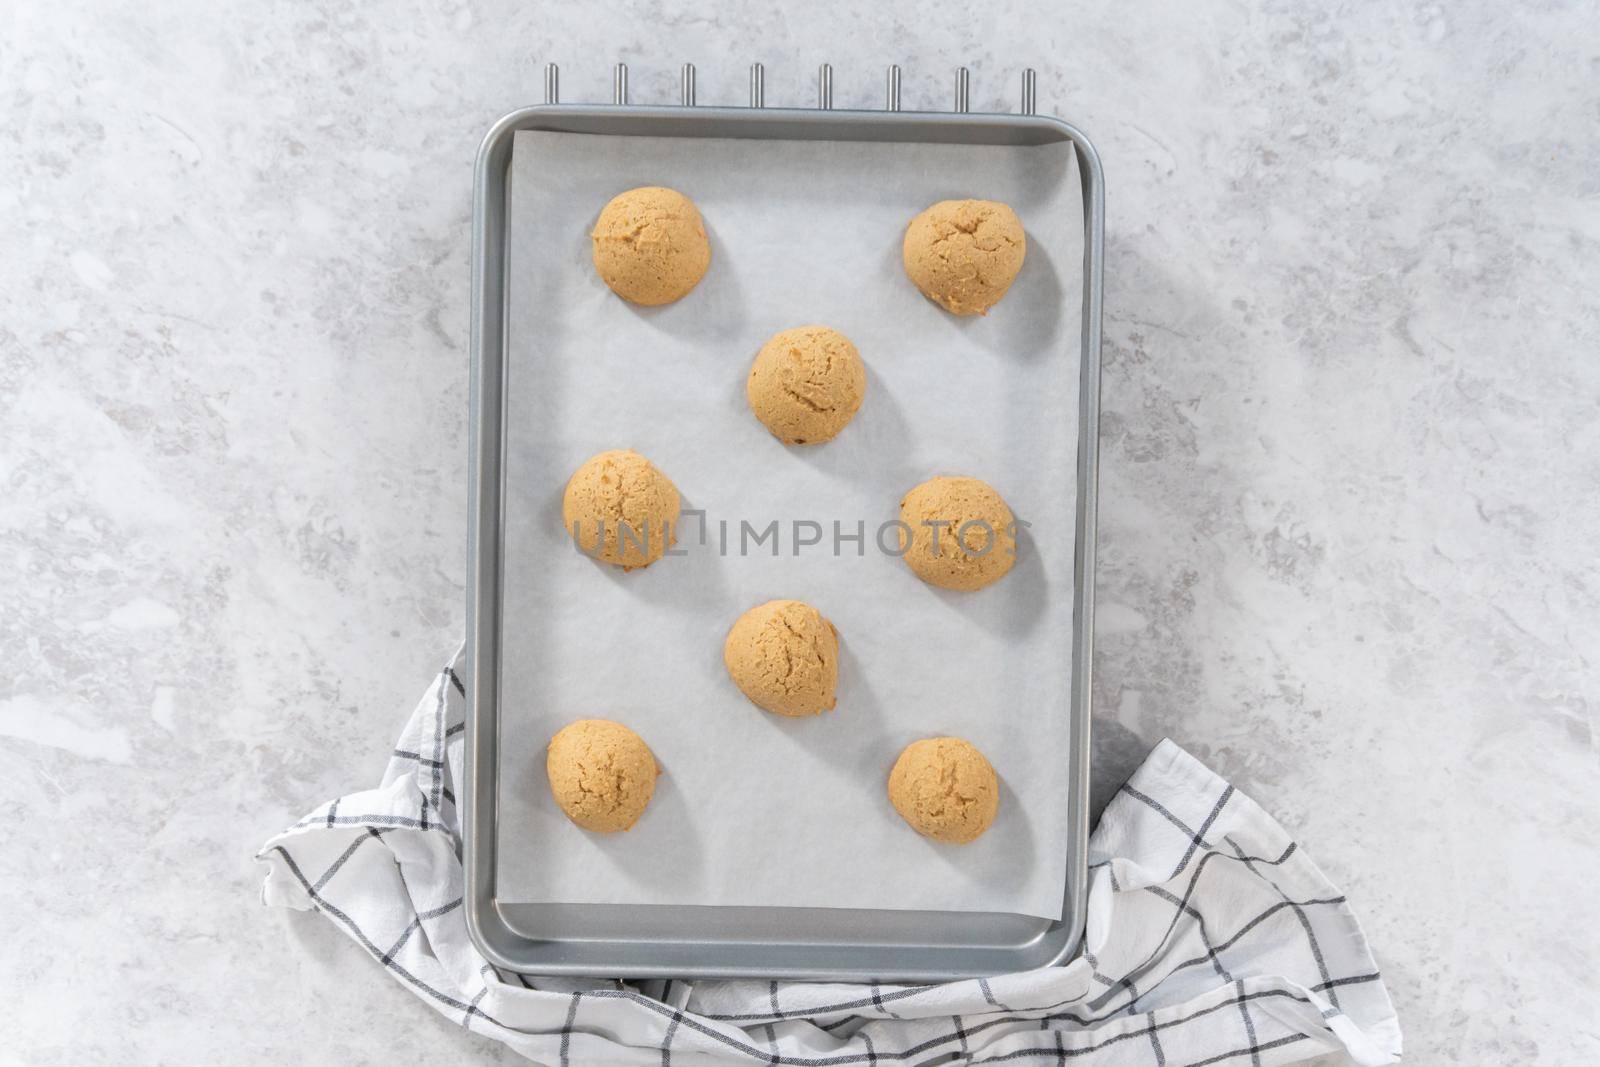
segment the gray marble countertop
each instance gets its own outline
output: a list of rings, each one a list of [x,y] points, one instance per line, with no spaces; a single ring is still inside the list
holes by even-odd
[[[833,62],[837,106],[879,106],[886,63],[904,66],[906,106],[946,106],[955,65],[971,65],[974,109],[1012,108],[1021,66],[1038,67],[1040,107],[1083,126],[1102,150],[1109,191],[1096,760],[1106,783],[1170,735],[1277,814],[1351,898],[1387,974],[1414,1063],[1593,1063],[1600,946],[1597,714],[1600,636],[1600,121],[1595,11],[1582,3],[1416,5],[1093,3],[1054,13],[1012,0],[969,8],[770,4],[718,16],[716,5],[405,2],[389,5],[17,2],[1,19],[0,320],[0,785],[10,816],[0,898],[13,922],[0,953],[9,1063],[282,1061],[380,1063],[515,1059],[429,1011],[323,919],[262,908],[255,847],[318,802],[374,780],[401,719],[462,632],[470,166],[479,136],[499,113],[538,98],[542,62],[561,61],[568,99],[606,99],[612,60],[630,62],[636,101],[674,100],[680,61],[697,61],[701,102],[742,102],[748,61],[766,62],[769,103],[810,103],[816,63]]]

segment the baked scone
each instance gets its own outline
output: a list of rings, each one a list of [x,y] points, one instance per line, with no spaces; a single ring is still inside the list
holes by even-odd
[[[676,540],[675,529],[682,503],[674,483],[644,457],[630,450],[610,450],[589,458],[570,478],[563,495],[563,519],[566,530],[585,552],[604,562],[630,570],[648,565],[661,557]]]
[[[921,580],[946,589],[969,591],[981,589],[1002,578],[1013,566],[1016,559],[1015,518],[1002,496],[988,484],[974,477],[935,477],[913,488],[900,503],[900,519],[910,531],[910,542],[902,558]]]
[[[1014,211],[1002,202],[970,199],[939,201],[916,216],[906,229],[903,244],[903,262],[907,275],[926,297],[958,316],[983,315],[1004,296],[1022,267],[1027,248],[1023,226]]]
[[[836,628],[812,606],[797,600],[773,600],[750,609],[736,621],[725,640],[724,661],[728,674],[749,700],[767,712],[791,717],[810,716],[835,708],[838,673],[838,641]]]
[[[789,445],[814,444],[829,441],[847,425],[861,407],[867,384],[865,368],[854,344],[841,333],[826,326],[810,325],[780,331],[764,344],[755,358],[747,382],[747,399],[751,410],[776,438]]]
[[[592,233],[594,267],[602,279],[616,294],[633,303],[650,306],[672,303],[689,293],[705,275],[710,261],[710,246],[698,208],[686,195],[666,187],[640,187],[618,194],[602,209]]]
[[[887,788],[890,802],[913,830],[945,843],[961,844],[970,843],[986,831],[996,818],[999,800],[998,780],[992,765],[975,746],[957,737],[939,737],[916,741],[904,749],[890,772]]]
[[[600,719],[581,719],[566,726],[553,737],[547,748],[547,775],[554,800],[571,821],[585,830],[604,833],[629,830],[642,815],[652,797],[659,768],[648,746],[634,731],[619,723]]]

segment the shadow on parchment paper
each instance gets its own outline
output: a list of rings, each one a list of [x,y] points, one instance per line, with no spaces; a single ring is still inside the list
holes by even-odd
[[[966,334],[968,340],[988,350],[1009,358],[1034,361],[1056,354],[1062,307],[1079,300],[1077,293],[1068,294],[1062,288],[1061,277],[1051,257],[1042,244],[1030,241],[1021,271],[1006,295],[985,315],[959,316],[951,313],[923,295],[905,273],[903,254],[899,246],[885,252],[880,269],[895,271],[920,307],[908,307],[906,313],[940,317],[953,330]],[[1029,319],[1018,313],[1016,309],[1024,305],[1046,308],[1042,315]]]
[[[1004,852],[995,858],[1008,870],[1021,872],[1032,870],[1035,852],[1033,827],[1026,810],[1003,776],[998,776],[999,802],[995,822],[991,830],[974,842],[965,845],[955,846],[918,835],[924,846],[931,849],[959,876],[972,870],[971,863],[963,859],[960,850],[981,848],[1004,822],[1006,836]],[[890,805],[889,810],[894,817],[899,818]]]
[[[1092,746],[1089,824],[1092,830],[1097,824],[1105,808],[1121,787],[1146,759],[1154,745],[1115,720],[1097,715],[1092,722]]]
[[[906,491],[921,481],[906,460],[909,441],[913,440],[913,432],[904,412],[882,377],[875,372],[863,353],[863,361],[867,367],[867,389],[861,409],[835,439],[818,446],[797,446],[789,450],[798,458],[841,482],[878,482],[892,475],[892,481]],[[774,444],[784,447],[768,434]],[[888,503],[898,509],[896,500]]]
[[[882,707],[868,680],[868,673],[861,666],[842,634],[839,641],[839,672],[836,708],[819,716],[791,717],[763,713],[768,725],[786,741],[809,749],[833,765],[845,767],[861,780],[886,782],[892,758],[885,755],[891,743],[883,728]],[[850,732],[850,743],[842,746],[835,731],[817,728],[817,719],[835,721]]]
[[[986,316],[946,316],[955,328],[967,334],[970,340],[1000,355],[1030,361],[1042,360],[1056,354],[1062,306],[1074,299],[1062,290],[1061,278],[1049,253],[1041,243],[1029,241],[1023,266],[1012,286],[1000,302],[990,309]],[[1030,318],[1006,312],[1022,306],[1048,309],[1043,315]]]
[[[660,773],[650,803],[637,824],[627,832],[594,834],[567,825],[560,828],[581,834],[587,848],[592,849],[618,878],[633,886],[649,887],[661,882],[661,847],[663,837],[670,841],[674,869],[673,880],[678,889],[700,890],[704,887],[703,847],[681,792],[676,786],[671,766],[660,765]],[[554,806],[554,801],[546,788],[540,802]],[[541,778],[544,774],[542,750],[536,772]],[[557,811],[564,824],[567,819]]]
[[[889,480],[903,493],[926,478],[927,474],[909,464],[907,442],[915,437],[904,410],[864,353],[868,382],[864,403],[854,418],[834,439],[824,443],[790,446],[777,439],[750,410],[747,392],[748,370],[730,382],[721,401],[723,408],[746,424],[746,435],[734,444],[763,463],[804,463],[840,483],[870,485]],[[882,519],[871,513],[855,516],[835,516],[847,525],[857,517],[866,521],[869,542],[878,523],[896,517],[899,497],[883,502]]]
[[[719,555],[700,543],[704,520],[680,519],[676,542],[670,551],[681,555],[667,555],[646,568],[625,572],[621,568],[591,559],[591,564],[633,596],[654,604],[692,606],[724,603],[728,597],[728,589]],[[684,496],[681,507],[684,512],[695,510],[695,504]],[[559,499],[556,510],[559,522]]]
[[[638,305],[618,298],[632,313],[653,329],[677,338],[694,341],[704,354],[724,363],[740,354],[729,350],[741,344],[749,325],[744,291],[740,281],[740,268],[730,260],[725,246],[717,240],[715,227],[705,223],[712,250],[710,264],[704,277],[692,291],[674,303],[652,307]],[[594,282],[603,286],[597,275]]]
[[[949,590],[927,585],[927,591],[951,609],[965,615],[969,620],[1003,636],[1019,637],[1031,631],[1043,616],[1048,598],[1048,583],[1032,531],[1019,522],[1016,547],[1017,559],[1011,571],[993,585],[978,591]],[[1004,601],[1004,610],[995,611],[993,604],[996,599]]]

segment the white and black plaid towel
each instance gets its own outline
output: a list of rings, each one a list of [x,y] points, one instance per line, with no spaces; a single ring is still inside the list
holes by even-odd
[[[1170,741],[1163,741],[1108,806],[1093,836],[1085,953],[1068,966],[932,986],[872,986],[748,981],[620,983],[616,981],[524,979],[491,968],[473,947],[464,924],[455,783],[461,779],[464,704],[456,661],[441,674],[410,718],[379,787],[331,801],[268,842],[259,856],[271,866],[263,892],[266,903],[323,912],[396,978],[445,1015],[547,1065],[748,1063],[813,1067],[1018,1062],[1148,1065],[1283,1064],[1339,1049],[1361,1065],[1393,1063],[1401,1054],[1398,1022],[1368,946],[1345,899],[1273,818]]]

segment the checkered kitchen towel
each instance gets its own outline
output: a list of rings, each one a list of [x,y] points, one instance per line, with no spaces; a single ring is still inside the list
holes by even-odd
[[[329,802],[268,842],[259,856],[271,866],[263,892],[266,903],[323,912],[393,976],[446,1016],[545,1064],[765,1064],[810,1067],[1015,1062],[1137,1065],[1282,1064],[1340,1049],[1361,1066],[1395,1062],[1401,1042],[1397,1019],[1368,947],[1346,900],[1274,819],[1170,741],[1162,741],[1110,804],[1093,836],[1085,953],[1068,966],[932,986],[873,986],[752,981],[624,984],[615,980],[532,980],[496,970],[474,949],[465,927],[455,783],[461,780],[464,701],[458,659],[442,671],[409,720],[380,786]]]

